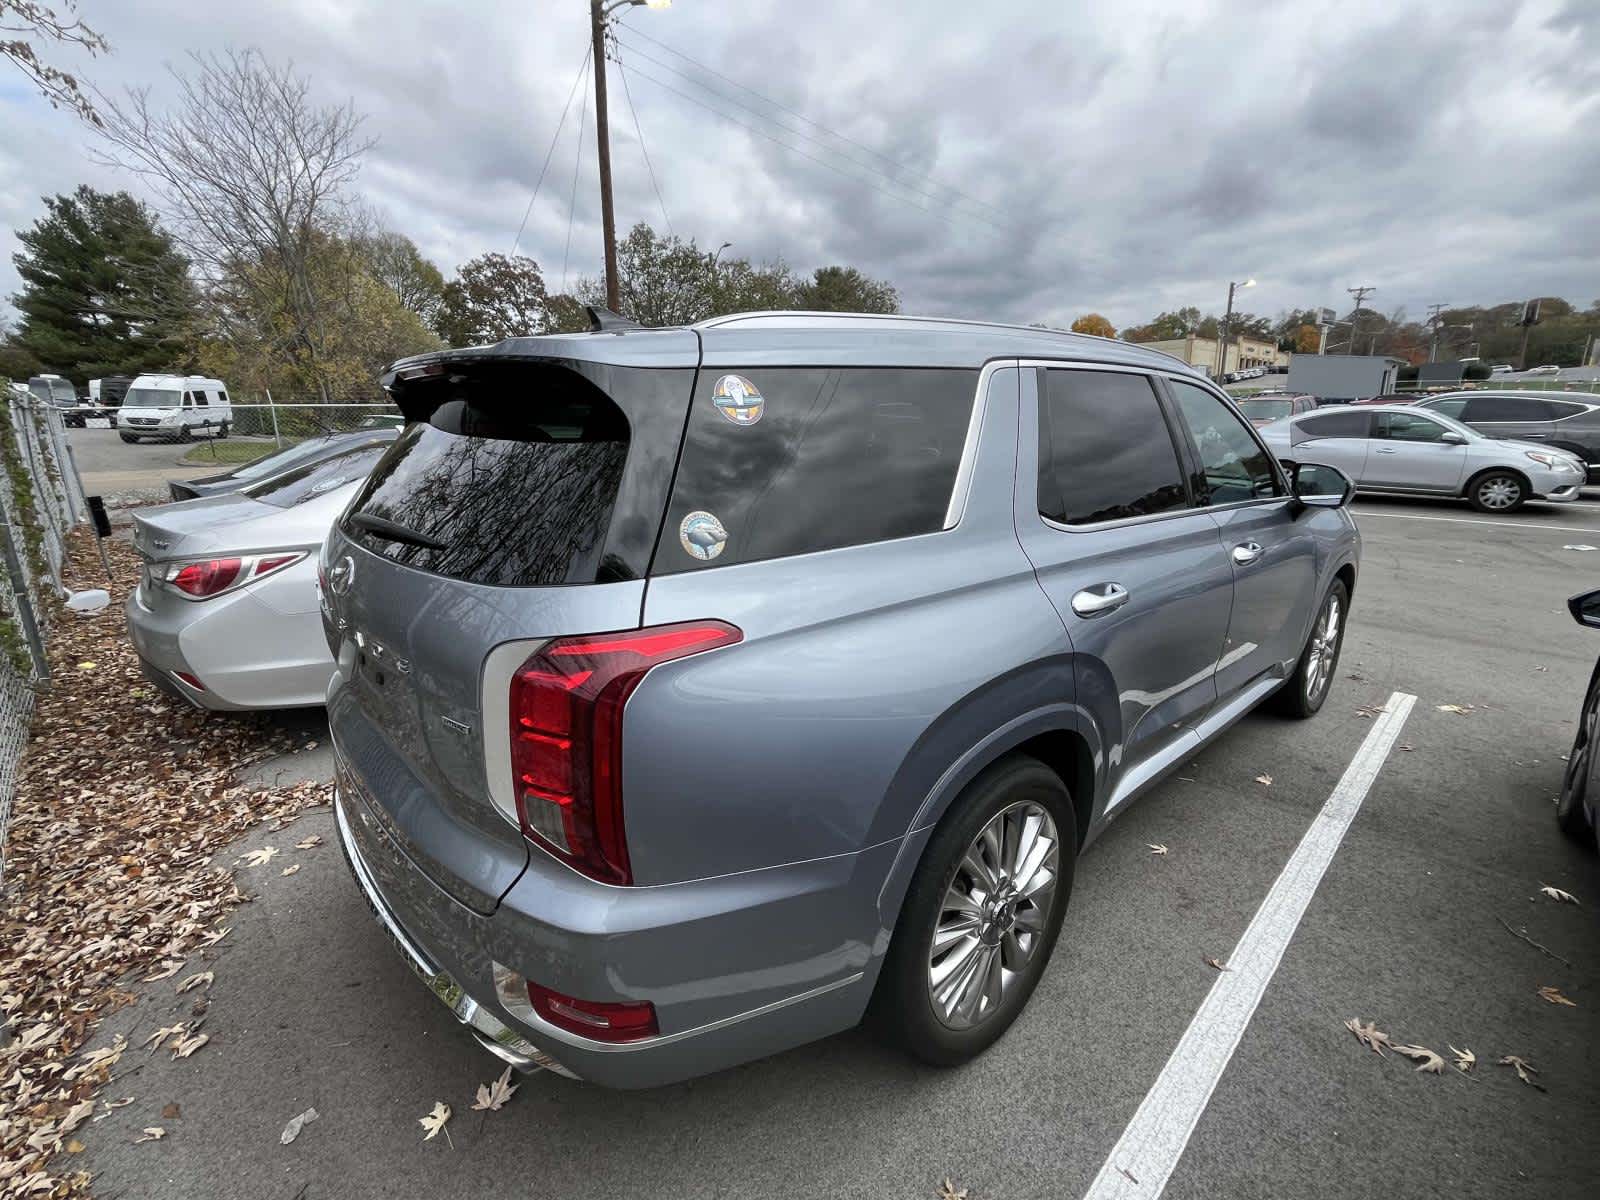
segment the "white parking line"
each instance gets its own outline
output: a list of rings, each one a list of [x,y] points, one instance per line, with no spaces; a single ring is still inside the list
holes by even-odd
[[[1537,531],[1542,530],[1554,532],[1600,534],[1600,526],[1578,527],[1550,525],[1534,521],[1503,521],[1453,517],[1443,517],[1391,512],[1364,508],[1356,509],[1358,518],[1372,517],[1495,526]]]
[[[1281,960],[1318,885],[1399,734],[1417,697],[1396,691],[1387,704],[1250,923],[1183,1036],[1086,1193],[1085,1200],[1154,1200],[1162,1193]]]

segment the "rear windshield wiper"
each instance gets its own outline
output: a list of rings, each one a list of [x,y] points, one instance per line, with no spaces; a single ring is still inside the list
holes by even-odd
[[[351,524],[383,539],[441,551],[447,549],[446,543],[379,516],[357,512],[349,518]]]

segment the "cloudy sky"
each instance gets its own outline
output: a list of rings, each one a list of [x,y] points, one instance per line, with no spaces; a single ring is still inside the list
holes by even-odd
[[[780,256],[801,269],[845,261],[896,284],[906,311],[1060,324],[1095,309],[1121,327],[1184,304],[1220,312],[1228,279],[1259,279],[1241,306],[1262,314],[1302,305],[1348,306],[1346,286],[1376,285],[1370,304],[1420,315],[1428,301],[1495,303],[1543,293],[1585,305],[1600,297],[1600,5],[1593,0],[1348,0],[1334,7],[1204,0],[971,4],[971,0],[679,0],[666,12],[634,8],[621,17],[621,57],[672,230],[756,259]],[[295,65],[330,103],[352,98],[376,141],[358,180],[362,196],[445,270],[485,250],[510,251],[587,46],[585,0],[272,0],[238,5],[198,0],[80,0],[81,15],[110,39],[114,53],[88,64],[57,54],[108,91],[143,84],[164,95],[186,52],[250,46]],[[13,230],[39,217],[41,194],[129,184],[92,159],[93,134],[35,96],[17,73],[0,67],[0,297],[16,290]],[[591,106],[579,157],[575,100],[520,243],[558,289],[563,275],[597,274],[601,249]],[[619,226],[663,220],[614,63],[610,75]]]

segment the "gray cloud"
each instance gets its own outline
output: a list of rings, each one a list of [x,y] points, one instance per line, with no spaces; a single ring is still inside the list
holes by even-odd
[[[681,0],[665,14],[637,9],[623,17],[623,62],[674,230],[758,259],[780,255],[800,269],[843,260],[896,283],[907,310],[1064,323],[1093,308],[1125,326],[1180,304],[1220,309],[1228,278],[1261,280],[1246,302],[1253,312],[1344,301],[1346,285],[1373,282],[1383,309],[1556,294],[1586,305],[1600,277],[1600,151],[1591,135],[1600,111],[1600,10],[1583,0],[1352,1],[1326,14],[1232,0],[1177,10],[1159,0],[1138,0],[1066,13],[1058,3],[973,5],[952,0],[869,6],[854,0],[750,0],[740,5]],[[81,67],[103,87],[166,86],[162,65],[192,50],[251,45],[297,64],[327,101],[353,98],[379,140],[360,177],[361,196],[447,270],[484,250],[509,250],[582,55],[588,27],[580,0],[531,7],[521,0],[445,6],[420,0],[290,0],[272,5],[212,6],[193,0],[83,1],[84,17],[105,29],[117,52]],[[126,184],[90,159],[91,134],[31,95],[15,77],[0,77],[0,292],[15,290],[10,230],[37,218],[42,193]],[[597,273],[601,255],[590,112],[580,153],[576,100],[520,242],[558,287],[570,229],[569,276]],[[619,222],[662,221],[614,65],[612,119]],[[844,143],[724,81],[740,83],[853,140]],[[788,145],[783,147],[673,93],[682,92]],[[646,38],[678,48],[726,79],[709,76]]]

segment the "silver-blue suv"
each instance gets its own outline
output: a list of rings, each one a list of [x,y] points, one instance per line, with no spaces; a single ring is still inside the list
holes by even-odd
[[[1134,797],[1264,699],[1302,718],[1320,709],[1334,676],[1360,552],[1339,472],[1275,461],[1224,394],[1179,361],[1117,341],[979,323],[841,315],[752,314],[672,330],[633,327],[605,314],[588,334],[526,338],[399,362],[384,383],[410,422],[336,525],[320,562],[325,625],[339,666],[327,699],[338,764],[338,834],[363,893],[414,968],[488,1048],[506,1060],[625,1088],[664,1084],[831,1035],[867,1018],[925,1060],[956,1064],[985,1049],[1018,1017],[1045,968],[1064,916],[1077,856]]]

